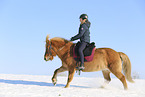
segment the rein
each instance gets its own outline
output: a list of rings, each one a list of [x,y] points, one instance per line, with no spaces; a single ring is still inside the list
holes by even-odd
[[[67,43],[62,47],[60,48],[56,51],[54,49],[51,45],[51,44],[52,43],[48,44],[49,48],[49,52],[52,57],[52,55],[51,48],[58,56],[58,51],[62,50],[69,42]]]

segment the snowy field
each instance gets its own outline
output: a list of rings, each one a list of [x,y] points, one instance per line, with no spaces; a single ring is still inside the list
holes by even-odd
[[[51,84],[51,76],[44,76],[38,75],[40,76],[34,75],[22,75],[4,74],[0,74],[0,97],[145,97],[145,80],[140,79],[136,79],[135,82],[136,83],[131,83],[127,82],[128,84],[128,88],[129,88],[126,92],[123,88],[123,86],[121,82],[117,79],[112,79],[112,80],[105,88],[101,88],[101,85],[103,85],[104,79],[102,78],[96,78],[78,77],[74,77],[73,81],[71,83],[70,88],[63,88],[65,85],[67,81],[67,77],[58,77],[58,81],[56,86],[53,86],[52,82]]]

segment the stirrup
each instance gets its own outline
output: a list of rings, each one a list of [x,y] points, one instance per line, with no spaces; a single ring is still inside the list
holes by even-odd
[[[76,70],[79,70],[79,61],[77,61],[76,64]]]

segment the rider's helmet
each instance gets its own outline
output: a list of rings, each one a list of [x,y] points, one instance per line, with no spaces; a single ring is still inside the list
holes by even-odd
[[[86,14],[81,14],[80,17],[81,18],[84,20],[84,19],[88,19],[88,15]]]

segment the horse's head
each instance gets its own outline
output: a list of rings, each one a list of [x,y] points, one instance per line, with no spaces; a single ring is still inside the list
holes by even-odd
[[[47,35],[46,40],[46,49],[44,57],[45,62],[46,61],[53,60],[53,56],[57,56],[56,55],[52,46],[51,41],[50,39],[49,41],[49,35]]]
[[[53,57],[57,55],[59,57],[63,56],[60,54],[65,54],[65,52],[67,52],[69,48],[70,50],[70,45],[74,43],[71,43],[67,40],[63,38],[55,37],[49,40],[49,35],[47,35],[46,40],[46,49],[44,57],[44,60],[49,61],[49,60],[53,60]]]

